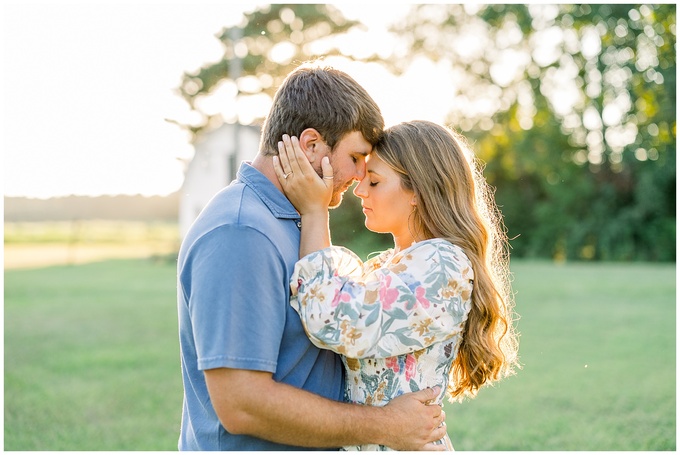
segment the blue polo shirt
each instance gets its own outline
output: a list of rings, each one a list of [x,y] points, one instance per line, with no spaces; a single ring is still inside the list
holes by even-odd
[[[259,171],[244,162],[240,167],[236,180],[216,195],[200,214],[183,240],[178,259],[178,308],[181,360],[184,388],[184,397],[181,430],[178,446],[180,450],[304,450],[304,448],[278,444],[250,436],[229,434],[220,423],[210,401],[203,370],[223,367],[271,372],[276,380],[340,402],[343,397],[343,369],[340,357],[330,351],[318,349],[308,340],[298,315],[289,304],[289,280],[298,257],[300,236],[298,214],[286,197]]]

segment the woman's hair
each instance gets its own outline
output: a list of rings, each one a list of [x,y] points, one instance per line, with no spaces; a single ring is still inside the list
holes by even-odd
[[[409,217],[410,231],[420,238],[443,238],[462,248],[470,260],[474,273],[471,311],[465,324],[457,356],[453,363],[448,389],[450,399],[462,400],[466,395],[475,396],[480,387],[512,374],[517,366],[518,338],[513,326],[514,306],[510,285],[509,259],[507,238],[501,215],[493,199],[493,193],[482,175],[481,168],[462,137],[448,129],[429,121],[412,121],[399,124],[387,129],[377,145],[374,153],[400,175],[403,188],[414,192],[417,199],[414,224]]]
[[[259,152],[265,155],[278,155],[278,143],[284,134],[299,137],[302,131],[308,128],[315,128],[332,150],[345,134],[355,131],[360,131],[365,139],[374,146],[384,129],[384,122],[380,109],[364,88],[346,73],[329,67],[315,67],[310,63],[299,67],[288,75],[275,94],[270,112],[263,125]]]

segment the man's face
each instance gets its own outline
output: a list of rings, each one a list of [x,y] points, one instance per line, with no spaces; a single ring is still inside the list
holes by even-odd
[[[329,157],[334,172],[333,193],[330,203],[331,208],[337,207],[341,203],[343,195],[352,184],[356,181],[362,180],[366,172],[366,157],[372,152],[372,146],[363,136],[360,131],[354,131],[347,134],[336,144],[335,150],[332,154],[329,147],[324,144],[324,146],[327,150],[325,155]],[[315,169],[320,176],[323,176],[319,159]]]

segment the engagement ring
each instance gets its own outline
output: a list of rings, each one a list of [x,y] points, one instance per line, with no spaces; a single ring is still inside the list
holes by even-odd
[[[284,175],[284,179],[286,179],[291,175],[294,173],[292,171]]]

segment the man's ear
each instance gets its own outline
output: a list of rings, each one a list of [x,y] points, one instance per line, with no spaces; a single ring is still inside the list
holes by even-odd
[[[305,154],[310,162],[320,161],[324,155],[325,145],[323,138],[317,130],[313,128],[308,128],[303,130],[298,139],[302,150]]]

